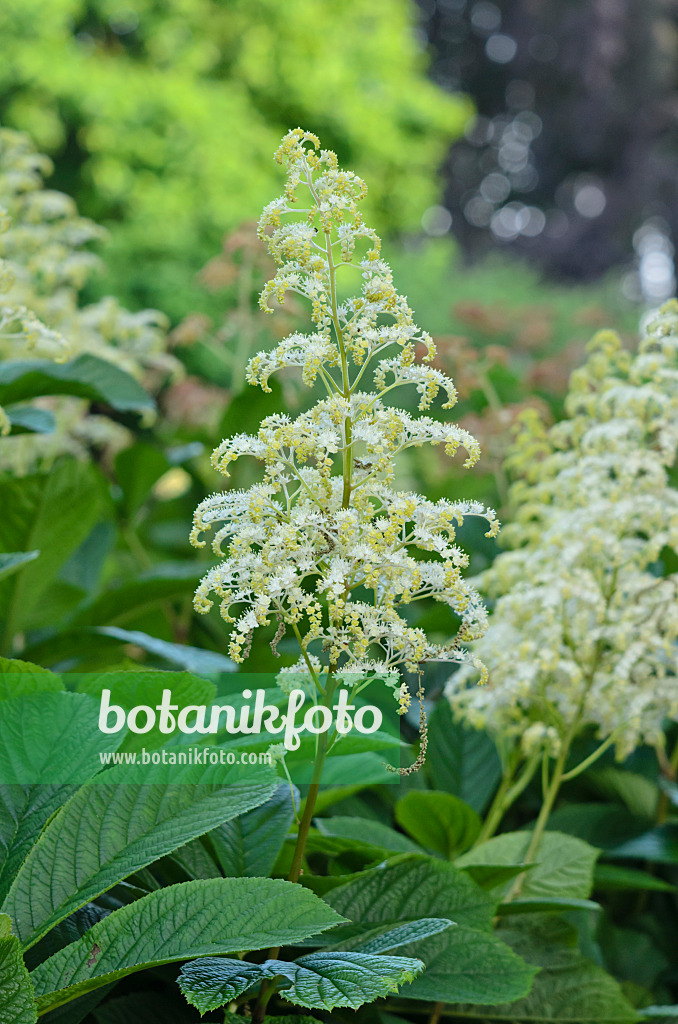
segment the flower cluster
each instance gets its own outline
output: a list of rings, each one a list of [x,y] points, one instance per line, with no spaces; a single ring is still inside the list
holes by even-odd
[[[554,757],[584,725],[595,726],[602,739],[616,743],[617,756],[624,757],[641,742],[661,747],[665,717],[678,715],[678,571],[678,493],[675,470],[678,447],[678,304],[673,301],[648,321],[637,353],[630,355],[611,331],[599,332],[590,344],[588,362],[572,375],[564,420],[547,431],[534,411],[527,413],[507,466],[519,475],[512,494],[516,515],[502,535],[513,549],[499,556],[479,584],[496,603],[488,631],[476,649],[488,668],[490,685],[478,689],[464,668],[451,679],[447,692],[454,709],[471,723],[521,745],[524,757],[542,749]]]
[[[381,259],[379,237],[363,224],[358,206],[367,189],[359,177],[338,167],[335,153],[320,149],[317,138],[297,128],[286,136],[275,157],[289,168],[285,195],[265,208],[259,228],[279,269],[262,293],[262,309],[272,295],[281,303],[290,291],[310,300],[314,330],[309,334],[292,333],[271,351],[258,353],[248,362],[247,379],[268,392],[270,375],[281,368],[298,367],[307,386],[319,383],[326,393],[310,410],[294,418],[278,413],[265,418],[256,434],[227,438],[214,452],[213,465],[226,477],[234,461],[248,455],[263,464],[262,481],[246,490],[227,490],[203,500],[195,514],[192,544],[203,546],[203,533],[215,529],[211,547],[223,559],[209,571],[196,591],[195,608],[206,613],[218,599],[222,616],[231,626],[230,655],[238,662],[247,657],[255,628],[277,623],[276,642],[289,632],[297,638],[303,652],[298,671],[314,676],[322,670],[345,671],[357,678],[381,675],[395,687],[400,667],[415,670],[428,659],[462,661],[469,656],[463,643],[481,636],[487,617],[478,593],[462,576],[468,558],[456,542],[456,532],[467,516],[484,517],[491,537],[499,530],[495,514],[474,501],[430,500],[393,486],[399,453],[424,444],[440,445],[451,457],[462,447],[471,466],[479,456],[478,444],[464,429],[427,415],[411,415],[389,405],[391,391],[412,384],[418,393],[420,413],[428,412],[441,392],[447,409],[457,397],[452,381],[430,364],[436,352],[431,338],[416,326],[405,298],[395,291],[389,266]],[[459,625],[449,643],[434,643],[411,622],[407,606],[426,598],[447,604]],[[341,271],[363,278],[359,296],[344,299]]]
[[[78,215],[74,202],[66,195],[43,187],[43,177],[51,171],[50,160],[36,152],[27,135],[0,127],[0,359],[52,359],[62,362],[86,352],[121,367],[153,390],[160,380],[179,370],[179,363],[166,352],[165,317],[154,311],[129,312],[110,296],[88,307],[79,306],[79,293],[100,262],[86,247],[105,233],[97,225]],[[40,436],[39,443],[29,434],[13,437],[2,447],[2,459],[17,471],[30,470],[38,459],[67,452],[82,454],[89,444],[108,439],[120,444],[125,442],[126,431],[108,419],[88,415],[86,402],[70,398],[49,399],[58,426],[53,434]]]

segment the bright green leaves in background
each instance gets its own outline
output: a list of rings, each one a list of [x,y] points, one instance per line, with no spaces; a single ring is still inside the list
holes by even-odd
[[[6,0],[0,12],[0,35],[13,58],[0,69],[0,122],[30,131],[39,146],[57,157],[57,186],[78,191],[83,212],[113,225],[107,256],[114,292],[181,317],[190,307],[191,277],[218,249],[221,235],[247,218],[255,219],[278,185],[270,156],[283,132],[298,123],[310,126],[371,182],[370,219],[395,228],[417,226],[424,210],[437,200],[436,172],[449,145],[461,132],[471,110],[468,101],[445,94],[428,81],[413,31],[414,7],[402,0],[383,6],[353,0],[337,5],[294,0],[282,5],[273,0],[234,0],[226,5],[203,0],[122,6],[99,0],[84,7],[74,0]]]

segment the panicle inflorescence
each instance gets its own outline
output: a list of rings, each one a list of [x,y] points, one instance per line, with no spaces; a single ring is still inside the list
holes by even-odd
[[[226,477],[235,460],[248,455],[263,464],[262,481],[246,490],[228,490],[205,499],[196,510],[191,542],[204,546],[203,533],[214,529],[212,548],[223,559],[209,571],[196,591],[195,609],[206,613],[217,598],[223,618],[231,625],[230,655],[242,662],[256,628],[277,623],[276,644],[286,631],[294,634],[301,645],[303,673],[343,669],[354,674],[396,676],[400,667],[415,670],[428,659],[461,660],[469,656],[462,644],[483,634],[487,613],[475,589],[462,577],[468,558],[455,541],[457,529],[469,515],[486,519],[488,536],[495,536],[499,525],[493,512],[475,501],[429,500],[394,486],[396,457],[405,450],[425,444],[441,445],[450,457],[463,448],[470,466],[480,457],[476,439],[452,423],[392,408],[388,395],[409,384],[417,390],[419,413],[426,413],[441,394],[448,409],[457,397],[452,381],[429,364],[436,353],[431,337],[417,327],[405,298],[397,293],[377,235],[362,222],[358,206],[367,189],[359,177],[338,167],[336,154],[322,149],[316,137],[297,128],[286,136],[275,157],[288,167],[284,195],[265,207],[259,228],[279,269],[260,296],[264,310],[272,296],[282,303],[290,291],[310,301],[313,332],[290,334],[271,351],[258,352],[248,363],[247,381],[268,391],[270,374],[287,367],[299,367],[305,385],[321,384],[326,396],[295,418],[279,412],[265,418],[256,434],[240,434],[222,441],[213,454],[213,465]],[[436,644],[408,620],[406,606],[427,597],[448,605],[461,623],[450,642]],[[346,299],[339,294],[338,271],[346,269],[361,279],[359,295]]]
[[[628,353],[612,331],[599,332],[590,344],[588,362],[572,375],[564,420],[547,431],[534,410],[526,415],[508,464],[518,477],[513,490],[514,519],[502,534],[513,549],[500,555],[478,584],[497,603],[486,634],[475,649],[489,669],[490,686],[479,690],[463,668],[448,684],[448,696],[457,712],[471,723],[522,746],[524,756],[541,747],[554,757],[567,736],[587,725],[596,727],[601,737],[615,740],[618,757],[624,757],[641,742],[662,746],[664,719],[678,716],[678,574],[675,569],[678,546],[678,492],[675,473],[678,448],[678,305],[674,300],[648,321],[637,353]]]
[[[44,188],[43,177],[51,172],[51,161],[37,152],[26,134],[0,127],[0,360],[46,359],[62,362],[87,353],[114,364],[143,382],[151,391],[170,374],[181,372],[178,360],[167,352],[165,316],[155,311],[128,312],[111,296],[86,307],[80,306],[80,292],[100,261],[86,246],[106,235],[94,222],[79,216],[74,201],[63,193]],[[61,396],[49,400],[56,426],[51,434],[14,436],[2,445],[0,464],[22,473],[65,452],[83,456],[91,444],[121,447],[129,442],[129,432],[110,418],[89,414],[87,401]],[[8,432],[9,420],[0,413],[0,431]]]

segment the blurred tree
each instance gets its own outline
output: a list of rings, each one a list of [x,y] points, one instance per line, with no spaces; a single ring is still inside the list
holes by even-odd
[[[269,156],[285,130],[298,124],[320,133],[341,158],[375,183],[368,216],[382,228],[410,227],[437,195],[436,171],[451,140],[460,135],[472,109],[466,99],[446,95],[425,78],[426,61],[412,27],[416,10],[409,0],[286,0],[88,0],[4,0],[0,8],[3,61],[0,70],[0,121],[27,130],[56,160],[55,185],[77,195],[83,212],[114,229],[106,256],[110,271],[106,285],[126,300],[157,305],[177,316],[192,308],[186,284],[218,246],[222,233],[258,213],[279,179]]]
[[[627,296],[657,303],[675,289],[672,237],[678,237],[678,183],[675,172],[678,108],[678,3],[674,0],[459,0],[419,0],[422,33],[430,44],[433,80],[449,90],[464,89],[474,98],[480,115],[463,140],[453,145],[448,160],[446,202],[453,216],[454,230],[468,255],[476,257],[498,241],[533,257],[558,277],[595,278],[614,265],[627,262],[631,269],[624,284]]]

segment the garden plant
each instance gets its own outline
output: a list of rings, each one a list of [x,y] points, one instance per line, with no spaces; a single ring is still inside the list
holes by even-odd
[[[160,313],[129,313],[111,299],[83,306],[79,296],[93,261],[86,245],[97,231],[63,195],[44,189],[45,164],[21,133],[0,133],[1,267],[0,610],[0,1024],[133,1024],[312,1020],[380,1024],[446,1020],[541,1024],[623,1024],[676,1018],[676,787],[678,502],[678,307],[672,303],[646,321],[633,353],[610,330],[597,334],[564,399],[522,410],[518,432],[490,485],[471,470],[482,454],[472,433],[449,418],[458,393],[446,369],[447,349],[419,328],[360,206],[367,187],[309,132],[293,129],[275,154],[288,175],[283,195],[266,206],[258,230],[277,268],[260,301],[286,328],[267,334],[249,306],[249,292],[265,264],[254,238],[224,250],[238,269],[249,259],[236,321],[265,346],[248,354],[246,392],[235,385],[218,400],[199,374],[189,320],[168,336]],[[125,711],[171,691],[181,705],[213,705],[226,688],[250,685],[249,667],[270,679],[270,700],[281,706],[295,687],[322,708],[385,697],[402,729],[394,750],[382,733],[356,738],[331,730],[305,742],[296,758],[269,736],[246,738],[257,764],[133,764],[142,740],[157,753],[182,749],[176,738],[101,733],[96,714],[102,691],[113,687]],[[502,406],[492,375],[502,354],[466,352],[456,343],[473,388]],[[173,414],[167,396],[189,386],[198,406],[215,398],[217,423]],[[505,526],[473,490],[501,492]],[[436,459],[435,497],[418,492]],[[243,750],[241,738],[223,741],[230,752]]]

